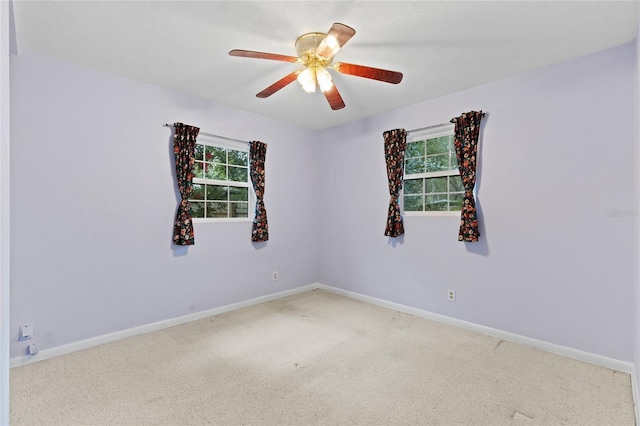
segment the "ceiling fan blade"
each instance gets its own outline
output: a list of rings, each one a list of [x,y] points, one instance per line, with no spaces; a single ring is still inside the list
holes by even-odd
[[[333,65],[333,68],[340,73],[352,75],[376,80],[395,84],[401,83],[403,76],[403,74],[399,72],[387,70],[371,67],[338,62]]]
[[[342,46],[354,36],[356,32],[353,28],[340,23],[334,23],[325,37],[315,50],[317,54],[326,58],[331,58],[339,51]]]
[[[261,59],[265,59],[281,61],[288,62],[294,62],[299,61],[297,57],[290,56],[277,54],[254,51],[244,50],[238,49],[234,49],[229,52],[230,56],[244,57]]]
[[[270,96],[276,92],[280,90],[292,82],[296,80],[297,76],[301,71],[294,71],[263,90],[256,95],[256,97],[261,98],[266,98]]]
[[[333,111],[334,110],[338,110],[344,108],[345,104],[335,84],[328,90],[323,92]]]

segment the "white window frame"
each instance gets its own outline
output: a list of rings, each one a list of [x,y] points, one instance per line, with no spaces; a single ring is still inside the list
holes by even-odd
[[[400,195],[400,201],[401,211],[403,216],[416,216],[439,217],[460,217],[461,210],[445,211],[404,211],[404,180],[422,178],[429,178],[459,175],[459,169],[452,169],[452,170],[411,174],[403,174],[403,188]],[[454,123],[412,132],[409,132],[407,136],[407,143],[419,141],[449,135],[454,135]],[[455,151],[452,153],[455,155]]]
[[[238,222],[252,222],[254,218],[253,213],[255,206],[256,199],[250,177],[250,164],[248,161],[247,182],[241,182],[226,180],[219,180],[193,177],[193,184],[202,184],[226,186],[244,187],[248,188],[248,215],[246,218],[242,217],[212,218],[192,218],[194,223]],[[249,143],[233,141],[225,138],[206,135],[198,135],[196,144],[212,146],[246,152],[249,154]]]

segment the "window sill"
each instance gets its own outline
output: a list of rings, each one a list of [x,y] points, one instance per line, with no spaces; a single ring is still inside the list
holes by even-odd
[[[417,211],[411,211],[405,212],[403,214],[404,217],[414,217],[412,216],[419,217],[455,217],[460,218],[461,212],[459,211],[427,211],[423,212]]]
[[[237,222],[248,222],[250,223],[254,220],[250,218],[194,218],[192,219],[194,224],[201,223],[217,223],[224,222],[228,223]]]

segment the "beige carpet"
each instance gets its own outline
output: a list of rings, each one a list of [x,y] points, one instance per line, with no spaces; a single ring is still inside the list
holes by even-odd
[[[11,369],[11,421],[13,425],[152,425],[223,424],[242,425],[512,425],[635,425],[630,375],[353,300],[324,291],[314,290],[278,300],[32,364]]]

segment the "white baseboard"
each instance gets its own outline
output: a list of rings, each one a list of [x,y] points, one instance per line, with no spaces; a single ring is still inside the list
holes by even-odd
[[[640,418],[638,410],[640,406],[640,390],[634,364],[630,362],[623,361],[512,333],[419,309],[319,283],[316,283],[239,302],[183,316],[96,337],[40,351],[37,355],[16,357],[9,360],[11,368],[43,360],[138,335],[170,327],[208,317],[315,289],[320,289],[365,302],[476,332],[520,344],[536,348],[570,358],[590,363],[623,372],[631,375],[633,398],[636,417],[636,425],[640,426]]]
[[[232,304],[174,318],[116,332],[111,333],[56,347],[42,350],[36,355],[28,355],[12,358],[10,361],[11,368],[39,361],[66,354],[126,338],[174,326],[231,311],[288,296],[317,288],[317,284],[311,284],[293,289],[275,293]]]
[[[520,344],[536,348],[570,358],[590,363],[623,372],[631,375],[633,397],[636,416],[636,425],[640,426],[638,411],[640,407],[640,390],[634,364],[630,362],[623,361],[579,350],[480,325],[451,317],[368,296],[358,293],[322,284],[316,283],[239,302],[183,316],[96,337],[40,351],[37,355],[16,357],[9,360],[11,368],[43,360],[138,335],[174,326],[288,296],[315,289],[320,289],[372,304],[421,317]]]
[[[411,307],[319,283],[316,283],[239,302],[142,326],[116,332],[40,351],[37,355],[16,357],[9,360],[11,368],[43,360],[138,335],[174,326],[288,296],[314,289],[320,289],[365,302],[432,320],[520,344],[536,348],[570,358],[617,370],[631,375],[633,397],[636,416],[636,425],[640,426],[638,411],[640,407],[640,391],[633,362],[627,362],[523,336],[416,308]]]
[[[316,288],[328,291],[358,300],[443,323],[516,343],[546,351],[577,360],[586,362],[630,374],[632,383],[632,388],[636,421],[636,426],[640,426],[640,390],[633,363],[619,360],[560,345],[543,341],[477,324],[439,314],[368,296],[358,293],[318,283]]]
[[[636,426],[640,426],[640,412],[638,411],[640,408],[639,392],[640,390],[638,387],[638,382],[636,374],[635,364],[632,368],[631,376],[632,388],[632,393],[634,404],[634,409],[636,420]]]
[[[443,323],[523,345],[532,347],[563,356],[601,366],[622,372],[631,374],[633,380],[635,380],[634,363],[619,360],[540,340],[504,331],[435,313],[368,296],[358,293],[318,283],[315,287],[324,290],[369,303]],[[635,393],[637,388],[634,383],[633,389]]]
[[[351,298],[406,313],[513,342],[536,348],[578,360],[583,361],[631,374],[634,382],[634,393],[638,390],[635,385],[634,363],[619,360],[531,338],[431,312],[368,296],[354,292],[322,284],[316,283],[255,298],[249,300],[153,323],[92,338],[48,349],[41,350],[38,354],[31,356],[27,355],[10,359],[10,367],[15,367],[115,341],[181,324],[265,302],[314,289],[321,289]],[[635,394],[634,398],[638,400]]]

